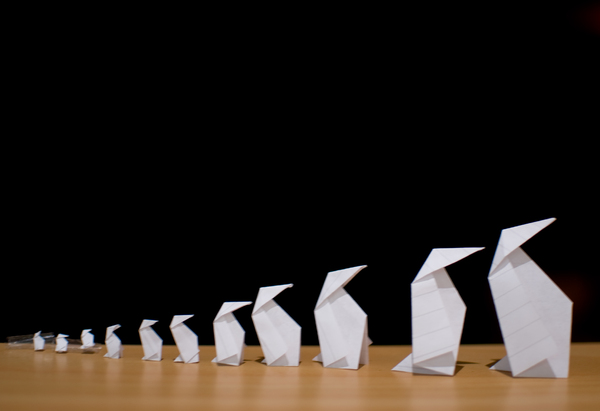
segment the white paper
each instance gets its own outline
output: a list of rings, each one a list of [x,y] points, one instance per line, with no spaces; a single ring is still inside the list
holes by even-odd
[[[180,354],[173,362],[195,363],[199,363],[199,354],[198,337],[190,328],[182,323],[194,315],[175,315],[172,320],[170,327],[173,336]]]
[[[217,356],[211,361],[220,364],[238,366],[242,364],[245,345],[244,340],[245,336],[245,332],[233,314],[234,311],[244,306],[252,304],[251,300],[242,302],[224,302],[213,322],[214,336]]]
[[[266,358],[262,361],[269,366],[298,366],[300,358],[301,334],[301,327],[272,299],[284,290],[293,286],[293,284],[280,285],[260,288],[252,314],[252,318],[263,353]]]
[[[321,353],[312,360],[322,362],[324,367],[348,369],[358,369],[360,364],[368,364],[368,346],[373,343],[368,336],[367,314],[361,308],[343,288],[359,272],[367,266],[365,265],[335,271],[328,273],[314,311]]]
[[[94,340],[94,336],[91,332],[91,329],[84,329],[81,334],[82,345],[81,348],[84,349],[93,347],[95,345]]]
[[[150,320],[144,319],[139,329],[140,338],[143,346],[144,354],[143,360],[152,361],[162,361],[162,340],[159,336],[151,327],[151,326],[159,321],[154,320]]]
[[[60,332],[56,338],[56,344],[55,351],[58,353],[66,353],[67,351],[68,345],[68,341],[66,337],[70,337],[68,336],[70,335],[60,334]]]
[[[519,246],[556,220],[551,218],[502,230],[488,278],[507,354],[504,358],[494,365],[491,369],[511,372],[514,377],[568,378],[572,316],[572,302]]]
[[[441,248],[432,250],[411,285],[412,341],[413,352],[391,370],[422,374],[443,375],[454,376],[460,342],[465,318],[466,306],[444,268],[484,248]]]
[[[123,349],[121,341],[118,337],[114,332],[114,331],[122,326],[118,324],[111,326],[107,327],[105,342],[107,353],[103,356],[108,358],[117,359],[121,358],[123,353]]]
[[[45,339],[41,336],[41,331],[39,331],[34,334],[33,340],[34,342],[34,350],[36,351],[40,351],[44,350],[45,343]]]

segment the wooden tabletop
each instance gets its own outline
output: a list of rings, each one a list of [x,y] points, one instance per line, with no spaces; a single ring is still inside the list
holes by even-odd
[[[105,348],[98,354],[57,354],[49,350],[41,352],[7,348],[7,344],[0,344],[0,411],[34,410],[40,411],[143,410],[376,410],[512,410],[595,410],[600,410],[600,343],[572,343],[570,375],[568,379],[515,379],[506,373],[489,370],[489,366],[505,354],[503,345],[461,345],[457,373],[452,377],[414,375],[390,370],[411,351],[411,346],[370,346],[370,363],[355,371],[323,368],[321,364],[311,360],[320,350],[315,346],[303,346],[300,367],[268,367],[260,362],[263,354],[258,346],[247,347],[241,367],[220,366],[210,362],[215,355],[215,346],[200,346],[200,363],[194,364],[173,363],[178,351],[175,346],[163,346],[163,362],[142,361],[142,348],[137,345],[125,345],[124,358],[117,360],[104,358]]]

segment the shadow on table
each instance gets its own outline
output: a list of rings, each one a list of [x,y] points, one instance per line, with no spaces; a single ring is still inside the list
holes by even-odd
[[[489,363],[485,365],[486,367],[490,368],[499,362],[502,359],[492,359],[492,362]],[[499,370],[492,370],[507,376],[508,376],[512,378],[512,373],[507,371]]]

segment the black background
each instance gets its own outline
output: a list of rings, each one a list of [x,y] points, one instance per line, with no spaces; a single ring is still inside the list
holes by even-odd
[[[295,283],[276,300],[303,328],[302,344],[318,344],[312,312],[327,272],[366,263],[367,267],[345,288],[369,315],[370,335],[375,344],[410,344],[410,283],[433,247],[487,247],[447,269],[468,308],[462,343],[502,342],[486,276],[502,229],[550,217],[558,220],[522,247],[574,302],[573,341],[598,341],[597,203],[598,179],[597,153],[598,115],[595,26],[580,16],[596,3],[555,3],[538,6],[443,6],[432,4],[390,9],[339,8],[286,10],[94,11],[48,23],[42,11],[15,11],[17,23],[7,78],[3,192],[4,230],[1,338],[43,330],[78,336],[83,328],[91,328],[100,342],[107,326],[120,323],[119,337],[126,343],[139,343],[138,328],[143,318],[160,320],[154,327],[166,343],[173,343],[168,326],[174,314],[196,314],[187,322],[203,344],[213,344],[212,321],[223,301],[254,300],[260,286]],[[249,344],[257,344],[248,306],[236,312]]]

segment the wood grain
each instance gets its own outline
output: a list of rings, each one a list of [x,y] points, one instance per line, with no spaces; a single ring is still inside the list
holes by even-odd
[[[200,364],[173,363],[178,351],[175,346],[163,346],[163,362],[142,362],[142,346],[126,345],[123,359],[118,360],[103,358],[104,349],[98,354],[56,354],[49,350],[41,352],[7,349],[6,344],[0,344],[0,411],[33,410],[80,410],[349,410],[487,410],[579,410],[600,410],[600,343],[573,343],[569,379],[514,379],[506,373],[489,370],[489,366],[505,354],[503,345],[464,345],[460,347],[458,371],[454,377],[422,376],[390,371],[392,367],[411,352],[410,346],[370,346],[371,363],[356,371],[328,369],[311,360],[318,352],[317,346],[303,346],[300,367],[268,367],[260,362],[263,354],[258,346],[247,347],[245,354],[245,363],[238,367],[220,366],[210,362],[215,355],[215,346],[200,346]]]

